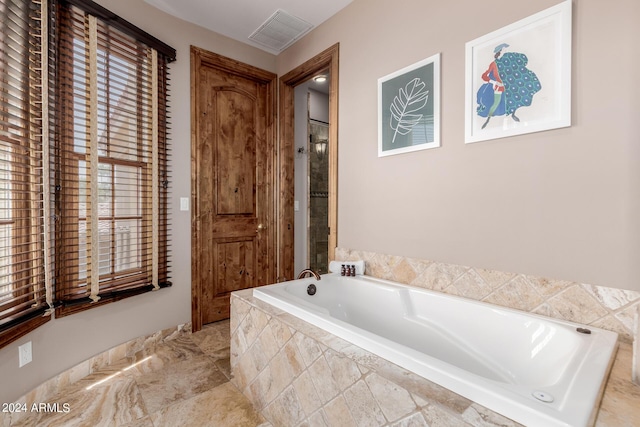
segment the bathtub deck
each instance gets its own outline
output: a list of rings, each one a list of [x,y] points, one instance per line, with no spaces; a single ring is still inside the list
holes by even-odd
[[[253,297],[250,290],[237,292],[232,295],[231,342],[231,363],[234,374],[233,382],[264,416],[275,425],[297,425],[305,421],[312,425],[346,425],[344,420],[352,421],[353,425],[393,425],[397,423],[423,425],[440,422],[446,425],[492,425],[515,426],[519,424],[423,378],[418,376]],[[630,346],[624,343],[619,350],[595,426],[640,425],[640,388],[630,383]]]

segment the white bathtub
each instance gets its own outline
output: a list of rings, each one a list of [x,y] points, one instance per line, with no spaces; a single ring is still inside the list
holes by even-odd
[[[490,409],[527,426],[585,426],[591,423],[616,349],[617,333],[531,314],[364,276],[350,277],[328,274],[319,281],[309,278],[256,288],[253,292],[254,297],[273,305]],[[314,296],[307,295],[307,286],[313,283],[318,291]],[[576,328],[589,328],[591,334],[579,333]]]

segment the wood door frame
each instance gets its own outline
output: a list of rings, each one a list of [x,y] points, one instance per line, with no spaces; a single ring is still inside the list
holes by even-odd
[[[191,247],[191,275],[192,329],[195,333],[202,328],[202,317],[200,305],[202,298],[202,284],[197,280],[199,268],[197,254],[201,253],[201,238],[199,228],[199,218],[197,186],[199,159],[199,150],[198,119],[200,114],[198,103],[199,71],[203,63],[210,67],[264,84],[267,88],[266,141],[268,152],[269,161],[271,165],[276,165],[276,145],[277,75],[272,73],[214,53],[191,45],[190,52],[191,78],[190,84],[191,98]],[[275,260],[277,252],[276,231],[276,190],[277,186],[275,170],[272,166],[269,170],[269,180],[272,185],[268,191],[272,209],[264,215],[267,228],[261,233],[268,233],[270,242],[268,276],[275,282],[277,269]]]
[[[328,202],[329,248],[329,261],[335,260],[335,249],[337,245],[337,195],[338,169],[338,105],[339,71],[339,42],[279,78],[279,94],[280,98],[279,107],[280,140],[279,153],[279,202],[278,207],[279,229],[278,251],[279,255],[277,276],[279,281],[294,279],[294,134],[294,92],[296,86],[308,80],[324,71],[330,71],[329,92],[329,194]]]

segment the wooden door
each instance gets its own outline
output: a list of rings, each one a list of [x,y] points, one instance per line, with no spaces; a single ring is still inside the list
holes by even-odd
[[[230,317],[230,292],[275,282],[275,247],[274,176],[273,172],[275,135],[275,75],[218,55],[192,47],[192,247],[192,318],[194,330],[199,330],[202,325]]]

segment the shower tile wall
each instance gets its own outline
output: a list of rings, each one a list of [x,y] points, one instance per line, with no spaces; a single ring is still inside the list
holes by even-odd
[[[309,256],[309,264],[312,269],[321,273],[328,273],[328,201],[329,173],[328,154],[320,155],[316,152],[314,144],[320,140],[328,141],[328,125],[321,123],[310,122],[311,144],[309,159]]]

